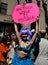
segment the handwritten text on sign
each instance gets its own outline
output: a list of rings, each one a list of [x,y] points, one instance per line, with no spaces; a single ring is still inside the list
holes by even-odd
[[[37,16],[39,16],[39,9],[37,5],[33,3],[29,3],[25,5],[19,5],[15,6],[12,12],[12,19],[13,19],[15,23],[20,23],[26,25],[32,23],[36,21]]]

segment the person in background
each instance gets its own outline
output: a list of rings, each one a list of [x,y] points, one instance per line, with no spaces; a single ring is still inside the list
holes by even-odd
[[[41,38],[45,38],[46,32],[46,30],[42,30],[40,31],[41,37]]]
[[[38,7],[40,7],[40,0],[36,0],[37,2]]]
[[[5,31],[4,35],[6,39],[6,40],[9,48],[11,37],[11,30],[10,32],[8,27]]]
[[[34,50],[33,52],[34,58],[33,60],[35,61],[39,53],[39,44],[41,37],[40,33],[38,33],[38,34],[35,41],[34,42],[33,46]],[[31,36],[32,38],[35,32],[35,29],[32,29],[31,32],[32,34]]]
[[[8,53],[7,56],[8,57],[7,61],[8,65],[12,64],[12,59],[14,55],[15,51],[15,49],[17,46],[15,40],[17,40],[15,34],[13,32],[11,35],[11,42],[10,43],[12,44],[9,45],[9,49],[11,45],[12,47]]]
[[[39,54],[35,62],[35,65],[48,65],[48,40],[44,38],[41,38],[41,40],[39,44],[40,48],[39,47],[39,51],[40,49]]]
[[[44,9],[45,13],[47,10],[47,0],[42,0],[42,5]]]
[[[0,37],[3,37],[4,33],[4,31],[3,33],[1,29],[0,32]]]
[[[47,9],[47,0],[42,0],[42,4],[45,14],[45,21],[48,27],[48,20]]]
[[[46,33],[45,37],[48,41],[48,26],[46,29]]]
[[[6,62],[7,58],[7,53],[10,51],[11,47],[9,49],[5,38],[3,37],[0,43],[0,65],[6,65],[7,61]]]

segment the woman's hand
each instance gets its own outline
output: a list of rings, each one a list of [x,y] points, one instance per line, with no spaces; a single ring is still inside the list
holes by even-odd
[[[39,17],[37,17],[36,22],[36,33],[40,32],[39,31]]]
[[[39,17],[37,17],[36,20],[36,22],[39,21]]]

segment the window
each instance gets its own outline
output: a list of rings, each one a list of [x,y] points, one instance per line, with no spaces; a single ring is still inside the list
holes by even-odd
[[[3,14],[7,14],[7,6],[8,4],[1,2],[0,5],[0,13]]]

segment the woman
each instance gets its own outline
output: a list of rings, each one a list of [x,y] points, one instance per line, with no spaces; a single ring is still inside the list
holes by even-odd
[[[0,65],[6,65],[7,61],[6,62],[7,58],[7,53],[10,51],[11,47],[9,49],[7,43],[6,44],[6,39],[3,37],[0,43]]]
[[[11,43],[9,47],[9,49],[11,45],[12,47],[8,53],[7,56],[8,57],[7,60],[8,65],[10,65],[12,63],[12,59],[14,55],[15,51],[15,49],[14,49],[16,45],[15,42],[16,37],[14,33],[12,33],[11,38],[10,44]]]
[[[30,52],[33,42],[34,44],[34,40],[35,40],[38,33],[38,22],[36,22],[36,31],[32,38],[29,42],[29,45],[27,41],[28,34],[28,30],[27,33],[24,34],[24,32],[21,36],[21,39],[16,25],[17,24],[14,24],[15,28],[16,35],[19,43],[18,44],[18,48],[16,53],[15,54],[13,59],[12,60],[12,64],[15,65],[34,65],[34,64],[31,59],[30,56]],[[37,20],[38,20],[38,19],[37,18]]]

